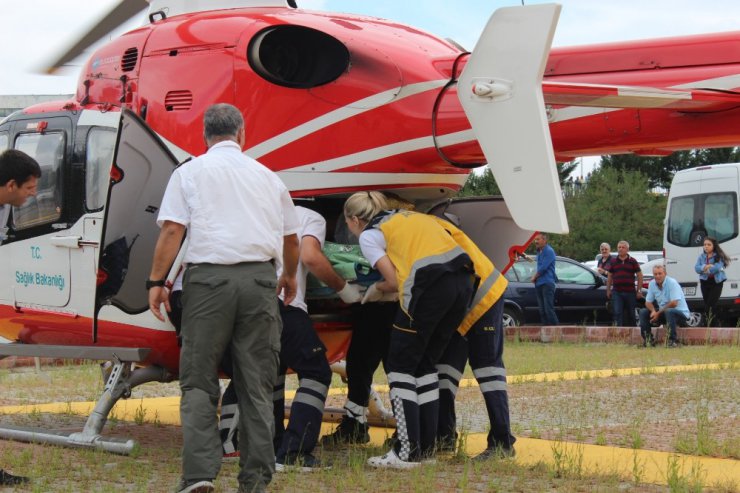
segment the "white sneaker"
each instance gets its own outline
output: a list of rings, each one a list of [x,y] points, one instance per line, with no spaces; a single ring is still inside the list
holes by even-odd
[[[421,462],[414,462],[404,461],[400,459],[393,449],[392,449],[383,456],[370,457],[367,462],[370,466],[378,468],[410,469],[415,468],[421,465]]]

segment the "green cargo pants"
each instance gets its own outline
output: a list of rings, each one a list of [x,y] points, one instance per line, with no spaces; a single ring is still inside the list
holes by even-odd
[[[196,264],[189,266],[184,277],[183,296],[182,348],[180,357],[181,417],[183,433],[183,479],[215,479],[221,467],[222,452],[217,423],[217,406],[220,395],[218,368],[224,352],[231,347],[234,370],[233,378],[238,398],[241,436],[239,485],[247,491],[262,492],[271,480],[275,467],[273,444],[274,425],[272,395],[279,362],[281,324],[276,293],[277,280],[274,266],[270,263],[243,263],[234,265]]]

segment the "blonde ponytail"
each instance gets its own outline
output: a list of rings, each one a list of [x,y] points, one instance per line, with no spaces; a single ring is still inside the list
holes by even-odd
[[[368,222],[376,215],[380,212],[388,208],[387,202],[385,197],[381,192],[373,191],[368,191],[364,192],[357,192],[348,198],[344,205],[344,215],[348,218],[355,216],[361,220]]]

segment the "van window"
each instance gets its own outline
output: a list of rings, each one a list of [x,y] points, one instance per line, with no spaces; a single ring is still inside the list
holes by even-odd
[[[45,134],[36,133],[22,134],[18,136],[15,142],[15,148],[35,158],[41,168],[42,176],[38,179],[37,195],[28,199],[22,207],[13,207],[13,225],[15,230],[19,230],[56,221],[60,218],[62,201],[62,183],[60,172],[64,157],[65,136],[60,132],[50,132]]]
[[[705,236],[714,236],[720,243],[734,238],[738,235],[737,196],[734,192],[723,192],[721,193],[699,194],[674,198],[671,202],[669,211],[667,239],[669,243],[682,247],[701,246]]]
[[[116,131],[100,128],[92,128],[88,135],[86,149],[86,166],[85,170],[86,192],[85,203],[87,211],[99,210],[105,205],[110,177],[110,171],[116,140]]]
[[[0,152],[6,150],[8,147],[9,138],[7,133],[0,133]]]

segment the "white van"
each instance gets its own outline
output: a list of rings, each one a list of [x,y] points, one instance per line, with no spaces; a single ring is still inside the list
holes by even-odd
[[[667,274],[680,282],[691,312],[702,312],[704,307],[698,277],[694,269],[695,262],[702,251],[703,241],[707,235],[716,238],[722,249],[733,260],[726,270],[727,277],[718,306],[720,316],[725,323],[735,325],[740,311],[740,241],[738,229],[740,182],[740,163],[732,163],[698,167],[680,171],[675,174],[670,190],[664,226],[664,245]]]

